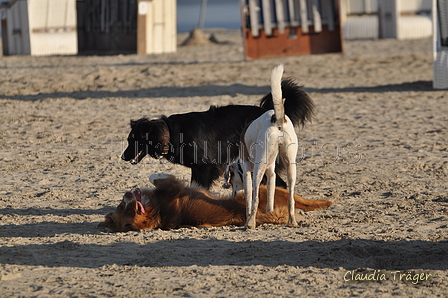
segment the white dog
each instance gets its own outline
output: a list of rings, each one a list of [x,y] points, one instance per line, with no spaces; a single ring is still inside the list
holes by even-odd
[[[281,83],[283,72],[283,65],[279,65],[273,69],[271,76],[271,90],[274,106],[274,110],[269,110],[251,123],[243,133],[242,140],[243,145],[240,154],[240,160],[242,161],[243,183],[246,196],[246,228],[254,229],[256,224],[256,212],[259,202],[259,186],[264,175],[266,173],[268,194],[268,200],[266,212],[272,212],[274,208],[275,178],[275,162],[278,155],[287,169],[287,181],[289,194],[288,203],[288,226],[292,227],[297,226],[294,213],[295,212],[294,189],[296,178],[296,168],[295,163],[298,147],[298,139],[292,123],[288,116],[285,115],[284,108],[284,101],[282,95]],[[253,183],[252,180],[252,171],[253,173]]]

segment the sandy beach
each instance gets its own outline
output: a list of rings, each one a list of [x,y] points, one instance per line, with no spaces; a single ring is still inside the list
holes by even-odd
[[[448,129],[448,91],[432,89],[432,57],[431,40],[379,40],[345,41],[343,54],[317,55],[250,61],[244,61],[240,32],[218,30],[215,35],[223,45],[179,47],[176,54],[54,57],[6,56],[0,57],[0,297],[294,297],[298,296],[367,297],[448,297]],[[337,194],[341,199],[330,209],[306,213],[298,228],[266,224],[251,232],[236,226],[114,233],[96,228],[106,213],[114,210],[126,190],[151,185],[148,178],[152,173],[170,173],[188,182],[191,173],[188,168],[147,157],[137,166],[120,160],[132,119],[206,110],[210,105],[249,104],[257,105],[261,97],[268,92],[270,71],[278,63],[285,63],[285,76],[295,78],[313,98],[317,108],[316,119],[300,131],[296,192],[307,199],[320,199]],[[229,194],[230,190],[222,188],[222,181],[218,181],[211,190],[213,194]],[[179,45],[187,35],[179,34]]]

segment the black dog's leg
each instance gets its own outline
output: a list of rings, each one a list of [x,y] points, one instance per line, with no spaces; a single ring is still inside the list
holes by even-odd
[[[191,179],[190,184],[195,183],[199,184],[198,179],[198,168],[194,167],[192,167],[191,170],[192,171],[191,174]]]
[[[217,179],[223,174],[223,170],[217,165],[203,165],[201,166],[197,166],[193,168],[192,169],[192,173],[191,182],[194,182],[207,189],[209,189],[213,183],[213,181]]]
[[[285,181],[277,174],[276,175],[276,187],[280,187],[286,189],[287,187],[287,185]],[[264,175],[262,179],[261,184],[266,185],[267,181],[267,179],[265,175]]]
[[[203,165],[201,166],[192,167],[191,183],[195,183],[207,189],[209,189],[215,180],[219,178],[223,173],[223,169],[217,165]],[[287,185],[285,181],[276,173],[276,186],[287,189]],[[266,183],[266,177],[264,176],[261,183],[265,185]]]
[[[286,189],[287,187],[287,185],[285,181],[280,177],[279,173],[285,173],[286,169],[285,161],[283,159],[279,158],[276,163],[276,169],[275,167],[276,177],[276,187],[280,187]]]
[[[276,186],[278,187],[285,188],[286,190],[287,186],[287,185],[285,181],[277,174],[276,175]]]

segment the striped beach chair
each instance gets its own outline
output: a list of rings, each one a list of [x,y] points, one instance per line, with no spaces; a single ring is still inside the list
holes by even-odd
[[[246,59],[253,59],[284,56],[327,53],[342,53],[343,45],[341,31],[339,0],[242,0],[242,21],[245,55]]]
[[[434,70],[433,87],[436,89],[448,89],[448,0],[433,0],[433,32],[434,30],[433,39],[433,72]]]

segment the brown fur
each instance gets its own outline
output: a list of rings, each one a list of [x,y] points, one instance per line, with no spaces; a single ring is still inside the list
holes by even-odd
[[[112,232],[161,228],[166,230],[188,226],[201,227],[207,227],[231,225],[243,225],[245,221],[245,199],[244,192],[240,192],[233,198],[223,198],[215,197],[204,189],[193,187],[188,187],[174,177],[169,177],[164,179],[158,179],[154,181],[156,188],[150,189],[141,189],[142,195],[150,203],[144,205],[145,213],[142,213],[132,192],[126,192],[121,202],[114,212],[107,214],[104,221],[97,226],[109,228]],[[257,214],[257,225],[266,223],[285,224],[288,218],[287,202],[288,194],[286,189],[276,188],[275,195],[275,205],[274,212],[266,213],[266,187],[260,187],[260,202]],[[307,211],[325,209],[332,205],[331,200],[307,200],[295,194],[296,208]]]

